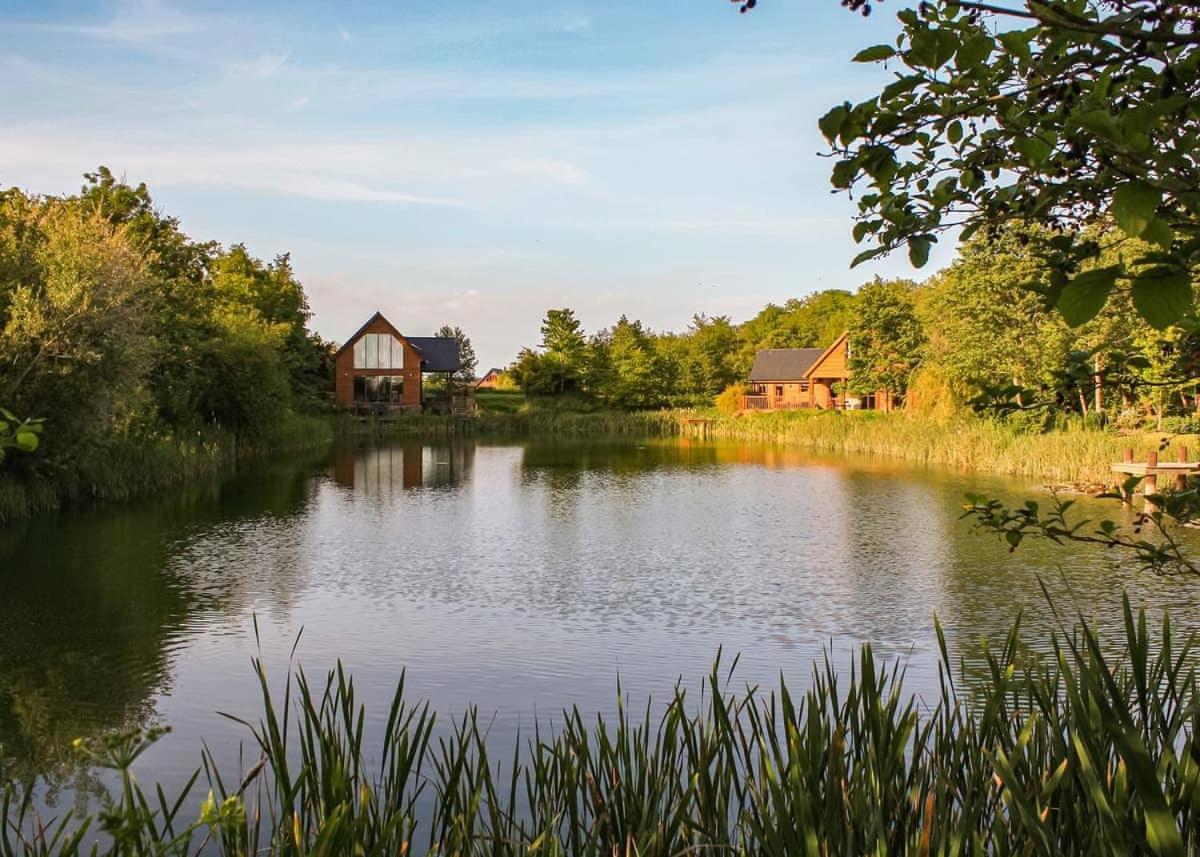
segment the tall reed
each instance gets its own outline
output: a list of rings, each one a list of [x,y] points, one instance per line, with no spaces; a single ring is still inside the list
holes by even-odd
[[[120,784],[102,813],[44,823],[14,786],[6,791],[0,811],[0,855],[81,854],[88,837],[101,837],[91,853],[332,855],[481,854],[661,855],[702,854],[1192,854],[1200,850],[1200,755],[1194,637],[1178,640],[1167,618],[1155,634],[1126,601],[1123,639],[1104,642],[1082,621],[1054,636],[1048,657],[1031,654],[1021,643],[1018,622],[998,648],[986,652],[986,670],[967,687],[938,629],[942,658],[936,699],[906,695],[903,667],[877,662],[869,645],[860,649],[853,669],[842,675],[828,659],[815,667],[807,691],[734,689],[719,655],[698,701],[678,686],[668,704],[631,711],[623,701],[613,718],[589,718],[572,707],[555,724],[541,724],[497,760],[477,710],[469,710],[440,738],[429,705],[409,703],[400,679],[379,741],[365,739],[367,718],[351,677],[339,667],[315,685],[299,670],[277,696],[257,663],[263,706],[259,721],[248,725],[261,757],[235,779],[224,777],[206,752],[201,773],[210,790],[197,811],[189,789],[174,798],[141,790],[130,769],[153,736],[130,732],[82,746],[93,762],[117,770]]]
[[[734,417],[712,414],[715,421],[710,430],[716,438],[792,444],[821,451],[881,455],[926,464],[1030,478],[1056,484],[1103,484],[1112,480],[1111,464],[1121,460],[1124,448],[1134,448],[1139,461],[1151,450],[1158,450],[1165,436],[1159,432],[1124,435],[1081,427],[1040,432],[1029,431],[1003,420],[964,415],[946,421],[899,413],[817,411],[813,412],[778,412]],[[1197,436],[1178,436],[1170,441],[1174,444],[1197,447]]]

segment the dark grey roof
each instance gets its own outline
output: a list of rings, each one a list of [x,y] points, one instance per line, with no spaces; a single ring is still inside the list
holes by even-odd
[[[421,337],[405,336],[404,338],[421,351],[423,362],[422,370],[432,372],[449,372],[458,371],[461,367],[458,343],[456,339],[449,337]]]
[[[783,349],[764,349],[757,352],[749,377],[750,381],[760,382],[775,381],[792,381],[801,380],[807,377],[807,372],[826,350],[822,348],[785,348]]]

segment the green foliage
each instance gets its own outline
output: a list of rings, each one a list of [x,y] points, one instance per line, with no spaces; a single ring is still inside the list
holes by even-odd
[[[847,676],[830,658],[814,666],[806,692],[796,693],[781,679],[775,691],[733,690],[736,672],[718,657],[697,699],[679,685],[665,706],[634,710],[619,689],[616,714],[592,718],[571,707],[497,755],[484,718],[471,706],[435,740],[436,713],[426,704],[409,702],[402,674],[377,741],[366,741],[368,716],[341,664],[317,684],[297,669],[277,697],[261,660],[254,661],[263,699],[258,722],[244,721],[260,754],[248,772],[221,772],[207,750],[193,779],[175,796],[144,790],[130,768],[161,733],[121,733],[78,746],[87,761],[114,772],[116,792],[95,817],[69,811],[53,822],[38,817],[30,792],[7,786],[0,801],[0,856],[76,854],[90,829],[112,839],[113,853],[183,855],[205,849],[216,854],[469,854],[672,855],[716,851],[745,854],[1040,853],[1185,854],[1196,845],[1200,783],[1195,715],[1198,703],[1194,636],[1179,638],[1166,616],[1157,630],[1124,599],[1124,636],[1103,643],[1082,618],[1030,649],[1021,640],[1019,619],[971,675],[951,661],[941,626],[937,690],[919,698],[906,691],[903,665],[878,661],[869,644],[857,651]]]
[[[228,249],[188,239],[175,220],[156,211],[146,186],[131,187],[101,167],[74,197],[30,197],[13,188],[0,193],[0,399],[17,412],[44,416],[47,433],[58,441],[41,455],[10,461],[7,477],[21,484],[49,483],[57,497],[77,497],[76,476],[117,448],[219,432],[249,443],[270,440],[296,411],[319,408],[332,386],[332,349],[307,329],[309,313],[306,297],[286,254],[264,264],[239,244]]]
[[[909,281],[886,281],[878,279],[860,288],[856,303],[856,319],[849,332],[848,343],[849,348],[848,365],[852,373],[849,383],[850,392],[867,393],[882,389],[901,396],[907,389],[910,377],[918,365],[926,338],[923,327],[917,315],[914,297],[915,284]]]
[[[743,377],[752,366],[755,354],[760,349],[779,348],[826,347],[851,327],[855,317],[855,299],[853,294],[843,290],[831,289],[813,293],[803,298],[789,300],[782,307],[771,304],[738,328],[742,343],[736,368]]]
[[[1200,42],[1195,36],[1198,20],[1194,3],[1139,0],[1110,4],[1081,0],[1005,5],[945,0],[900,11],[896,43],[865,49],[854,60],[886,63],[895,78],[872,99],[835,106],[818,123],[837,160],[831,176],[834,188],[855,192],[859,212],[853,238],[871,243],[856,263],[907,245],[912,264],[922,266],[939,234],[961,226],[963,237],[1010,224],[1038,224],[1057,231],[1043,260],[1047,278],[1041,293],[1074,326],[1095,318],[1116,283],[1132,290],[1136,312],[1159,330],[1192,315],[1191,289],[1200,261],[1200,186],[1195,155],[1200,148]],[[1111,224],[1145,245],[1140,253],[1109,268],[1096,267],[1101,250],[1086,234],[1087,227]]]
[[[736,414],[741,407],[741,400],[747,394],[749,387],[744,384],[732,384],[715,397],[714,404],[719,412],[729,415]]]
[[[39,419],[18,419],[12,412],[0,406],[0,463],[2,463],[8,450],[14,450],[22,452],[33,452],[39,447],[43,421]]]

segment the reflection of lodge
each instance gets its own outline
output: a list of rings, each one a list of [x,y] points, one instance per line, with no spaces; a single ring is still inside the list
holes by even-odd
[[[468,443],[449,446],[426,446],[412,444],[347,448],[337,452],[334,463],[334,480],[341,486],[369,494],[387,494],[397,490],[450,485],[460,481],[468,472],[474,449]]]

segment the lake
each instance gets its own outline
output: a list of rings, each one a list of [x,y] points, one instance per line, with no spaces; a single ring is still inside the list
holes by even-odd
[[[886,658],[904,658],[914,692],[931,689],[938,657],[932,616],[944,625],[953,657],[972,658],[981,639],[1001,635],[1022,609],[1031,644],[1055,622],[1037,584],[1041,575],[1060,606],[1117,629],[1123,588],[1136,603],[1196,625],[1200,584],[1140,575],[1107,552],[1029,543],[1016,552],[958,519],[964,493],[974,488],[1013,502],[1036,491],[1032,485],[876,460],[823,458],[785,447],[688,441],[488,443],[465,440],[453,443],[403,442],[352,446],[271,463],[145,501],[73,512],[0,532],[0,775],[42,780],[41,801],[85,801],[99,781],[71,759],[70,740],[136,724],[165,724],[174,730],[139,763],[141,780],[179,784],[198,764],[202,737],[232,771],[247,730],[216,712],[257,718],[260,704],[249,660],[260,651],[280,687],[292,658],[317,677],[342,659],[377,721],[385,717],[393,686],[405,669],[411,693],[451,716],[474,702],[491,725],[491,739],[510,745],[517,730],[573,704],[588,712],[613,710],[618,684],[633,698],[666,698],[676,681],[698,687],[719,649],[741,655],[735,681],[775,683],[781,673],[800,687],[827,649],[838,662],[867,640]]]

